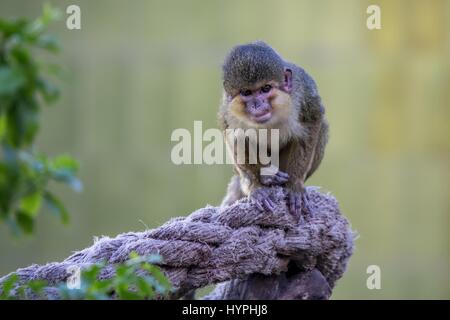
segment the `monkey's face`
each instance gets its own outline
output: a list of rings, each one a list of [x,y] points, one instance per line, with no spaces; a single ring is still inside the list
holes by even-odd
[[[230,107],[230,111],[234,117],[244,122],[248,125],[254,127],[270,127],[284,121],[289,117],[291,106],[292,74],[291,70],[286,69],[283,84],[276,81],[259,82],[245,88],[240,89],[231,96]]]

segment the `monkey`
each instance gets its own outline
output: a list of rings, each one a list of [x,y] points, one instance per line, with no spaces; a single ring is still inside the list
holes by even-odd
[[[274,210],[275,204],[271,197],[270,186],[278,185],[284,187],[287,202],[290,213],[301,219],[302,208],[306,212],[310,211],[305,190],[305,182],[318,168],[323,158],[328,138],[328,123],[325,117],[325,110],[315,82],[304,69],[283,59],[273,48],[264,42],[258,41],[236,46],[225,57],[222,67],[223,93],[218,115],[219,126],[224,133],[225,143],[233,150],[234,174],[228,186],[227,193],[222,202],[222,207],[247,196],[261,210]],[[226,135],[227,129],[241,129],[246,130],[251,128],[256,130],[265,129],[269,132],[273,129],[279,129],[279,166],[275,175],[261,175],[261,169],[267,166],[259,162],[249,163],[249,153],[246,151],[244,164],[236,161],[236,136]],[[251,145],[261,147],[259,140],[245,138],[246,148]],[[270,153],[270,143],[267,147]]]

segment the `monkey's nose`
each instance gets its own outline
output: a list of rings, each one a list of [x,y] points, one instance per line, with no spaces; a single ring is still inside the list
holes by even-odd
[[[256,100],[254,103],[254,107],[257,109],[266,108],[268,106],[268,102],[265,100]]]

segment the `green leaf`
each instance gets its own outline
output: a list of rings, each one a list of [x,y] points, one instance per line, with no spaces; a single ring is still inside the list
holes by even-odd
[[[43,20],[45,24],[47,24],[53,21],[60,19],[62,14],[60,10],[59,9],[54,7],[50,4],[46,2],[45,4],[44,2],[42,20]]]
[[[22,87],[25,83],[26,79],[22,73],[17,69],[13,69],[9,67],[2,66],[0,69],[0,95],[8,95],[13,94]]]
[[[34,43],[37,35],[41,34],[50,22],[57,20],[61,16],[61,12],[46,2],[43,7],[43,11],[42,16],[39,17],[31,23],[25,28],[24,32],[27,37],[29,42]]]
[[[139,258],[139,254],[135,251],[131,251],[129,255],[130,259],[137,259]]]
[[[7,21],[9,20],[0,19],[0,29],[3,33],[5,38],[9,38],[10,35],[18,33],[21,33],[26,26],[27,26],[27,22],[25,19],[15,20]]]
[[[52,174],[53,179],[63,182],[67,183],[72,189],[78,192],[82,191],[82,183],[75,176],[75,174],[78,169],[78,163],[74,159],[67,155],[61,155],[51,161],[49,167]]]
[[[122,284],[116,288],[116,291],[120,299],[127,300],[138,300],[141,298],[140,295],[134,292],[130,291],[128,285],[126,284]]]
[[[24,300],[27,299],[26,290],[25,292],[25,287],[23,286],[19,286],[17,289],[17,291],[14,297],[16,299],[20,299]]]
[[[116,266],[116,274],[117,278],[124,278],[128,277],[130,273],[130,269],[124,264],[123,264]]]
[[[50,192],[46,191],[45,193],[44,191],[44,199],[46,204],[52,212],[60,218],[63,224],[67,224],[70,220],[70,217],[67,211],[62,203],[57,197],[50,193]]]
[[[9,298],[10,293],[12,289],[16,284],[18,280],[18,278],[17,274],[14,273],[6,279],[3,283],[2,288],[1,286],[2,292],[0,296],[0,299],[5,299]]]
[[[37,88],[41,93],[46,103],[54,103],[52,102],[56,101],[59,96],[59,91],[57,87],[44,79],[40,78],[37,81]]]
[[[82,279],[88,283],[93,283],[91,282],[97,281],[97,278],[102,268],[102,266],[98,264],[95,264],[82,271]]]
[[[170,290],[171,288],[171,283],[159,267],[146,263],[144,263],[142,267],[142,268],[150,273],[166,290]]]
[[[33,232],[34,228],[34,219],[27,213],[23,211],[17,209],[16,214],[16,219],[20,228],[23,232],[27,234],[31,234]]]
[[[45,49],[51,52],[58,52],[59,48],[59,44],[58,40],[55,36],[46,34],[43,34],[37,38],[36,45],[41,48]]]
[[[36,216],[41,206],[42,200],[42,196],[41,192],[34,192],[25,196],[20,200],[20,204],[19,207],[21,211],[33,218]]]
[[[145,278],[141,277],[140,276],[137,280],[137,287],[145,298],[150,299],[151,299],[155,296],[155,292],[150,282],[146,281]]]
[[[19,46],[15,46],[11,51],[11,54],[14,58],[18,64],[19,64],[26,70],[28,74],[34,74],[36,70],[35,71],[36,66],[34,64],[31,54],[31,52],[24,47]]]
[[[29,107],[28,105],[28,110],[22,114],[20,121],[22,121],[23,138],[23,142],[27,145],[31,145],[39,129],[39,115],[38,110]]]
[[[0,115],[0,142],[3,139],[7,130],[7,121],[6,116],[7,115],[4,114]]]
[[[111,290],[112,284],[112,280],[108,279],[104,280],[97,280],[93,282],[92,288],[98,291],[100,291],[104,293],[106,293]]]
[[[53,169],[58,170],[64,169],[65,170],[72,171],[74,172],[78,170],[79,166],[76,160],[75,160],[71,157],[68,155],[60,155],[51,161],[51,165]]]
[[[27,283],[27,284],[30,289],[36,294],[38,295],[41,294],[42,290],[47,286],[47,281],[43,280],[32,280]]]
[[[39,126],[39,122],[38,111],[33,103],[35,101],[25,101],[21,99],[14,104],[14,107],[8,110],[7,119],[7,140],[15,149],[30,145],[34,138]]]

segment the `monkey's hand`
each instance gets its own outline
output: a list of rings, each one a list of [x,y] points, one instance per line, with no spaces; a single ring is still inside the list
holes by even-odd
[[[289,179],[289,175],[286,173],[281,171],[277,171],[277,173],[273,175],[260,175],[260,181],[263,185],[267,186],[282,185],[286,183]]]
[[[269,210],[267,211],[274,212],[276,204],[274,202],[272,198],[272,194],[271,190],[265,187],[258,187],[251,192],[249,196],[250,200],[257,206],[259,210],[264,211]]]

